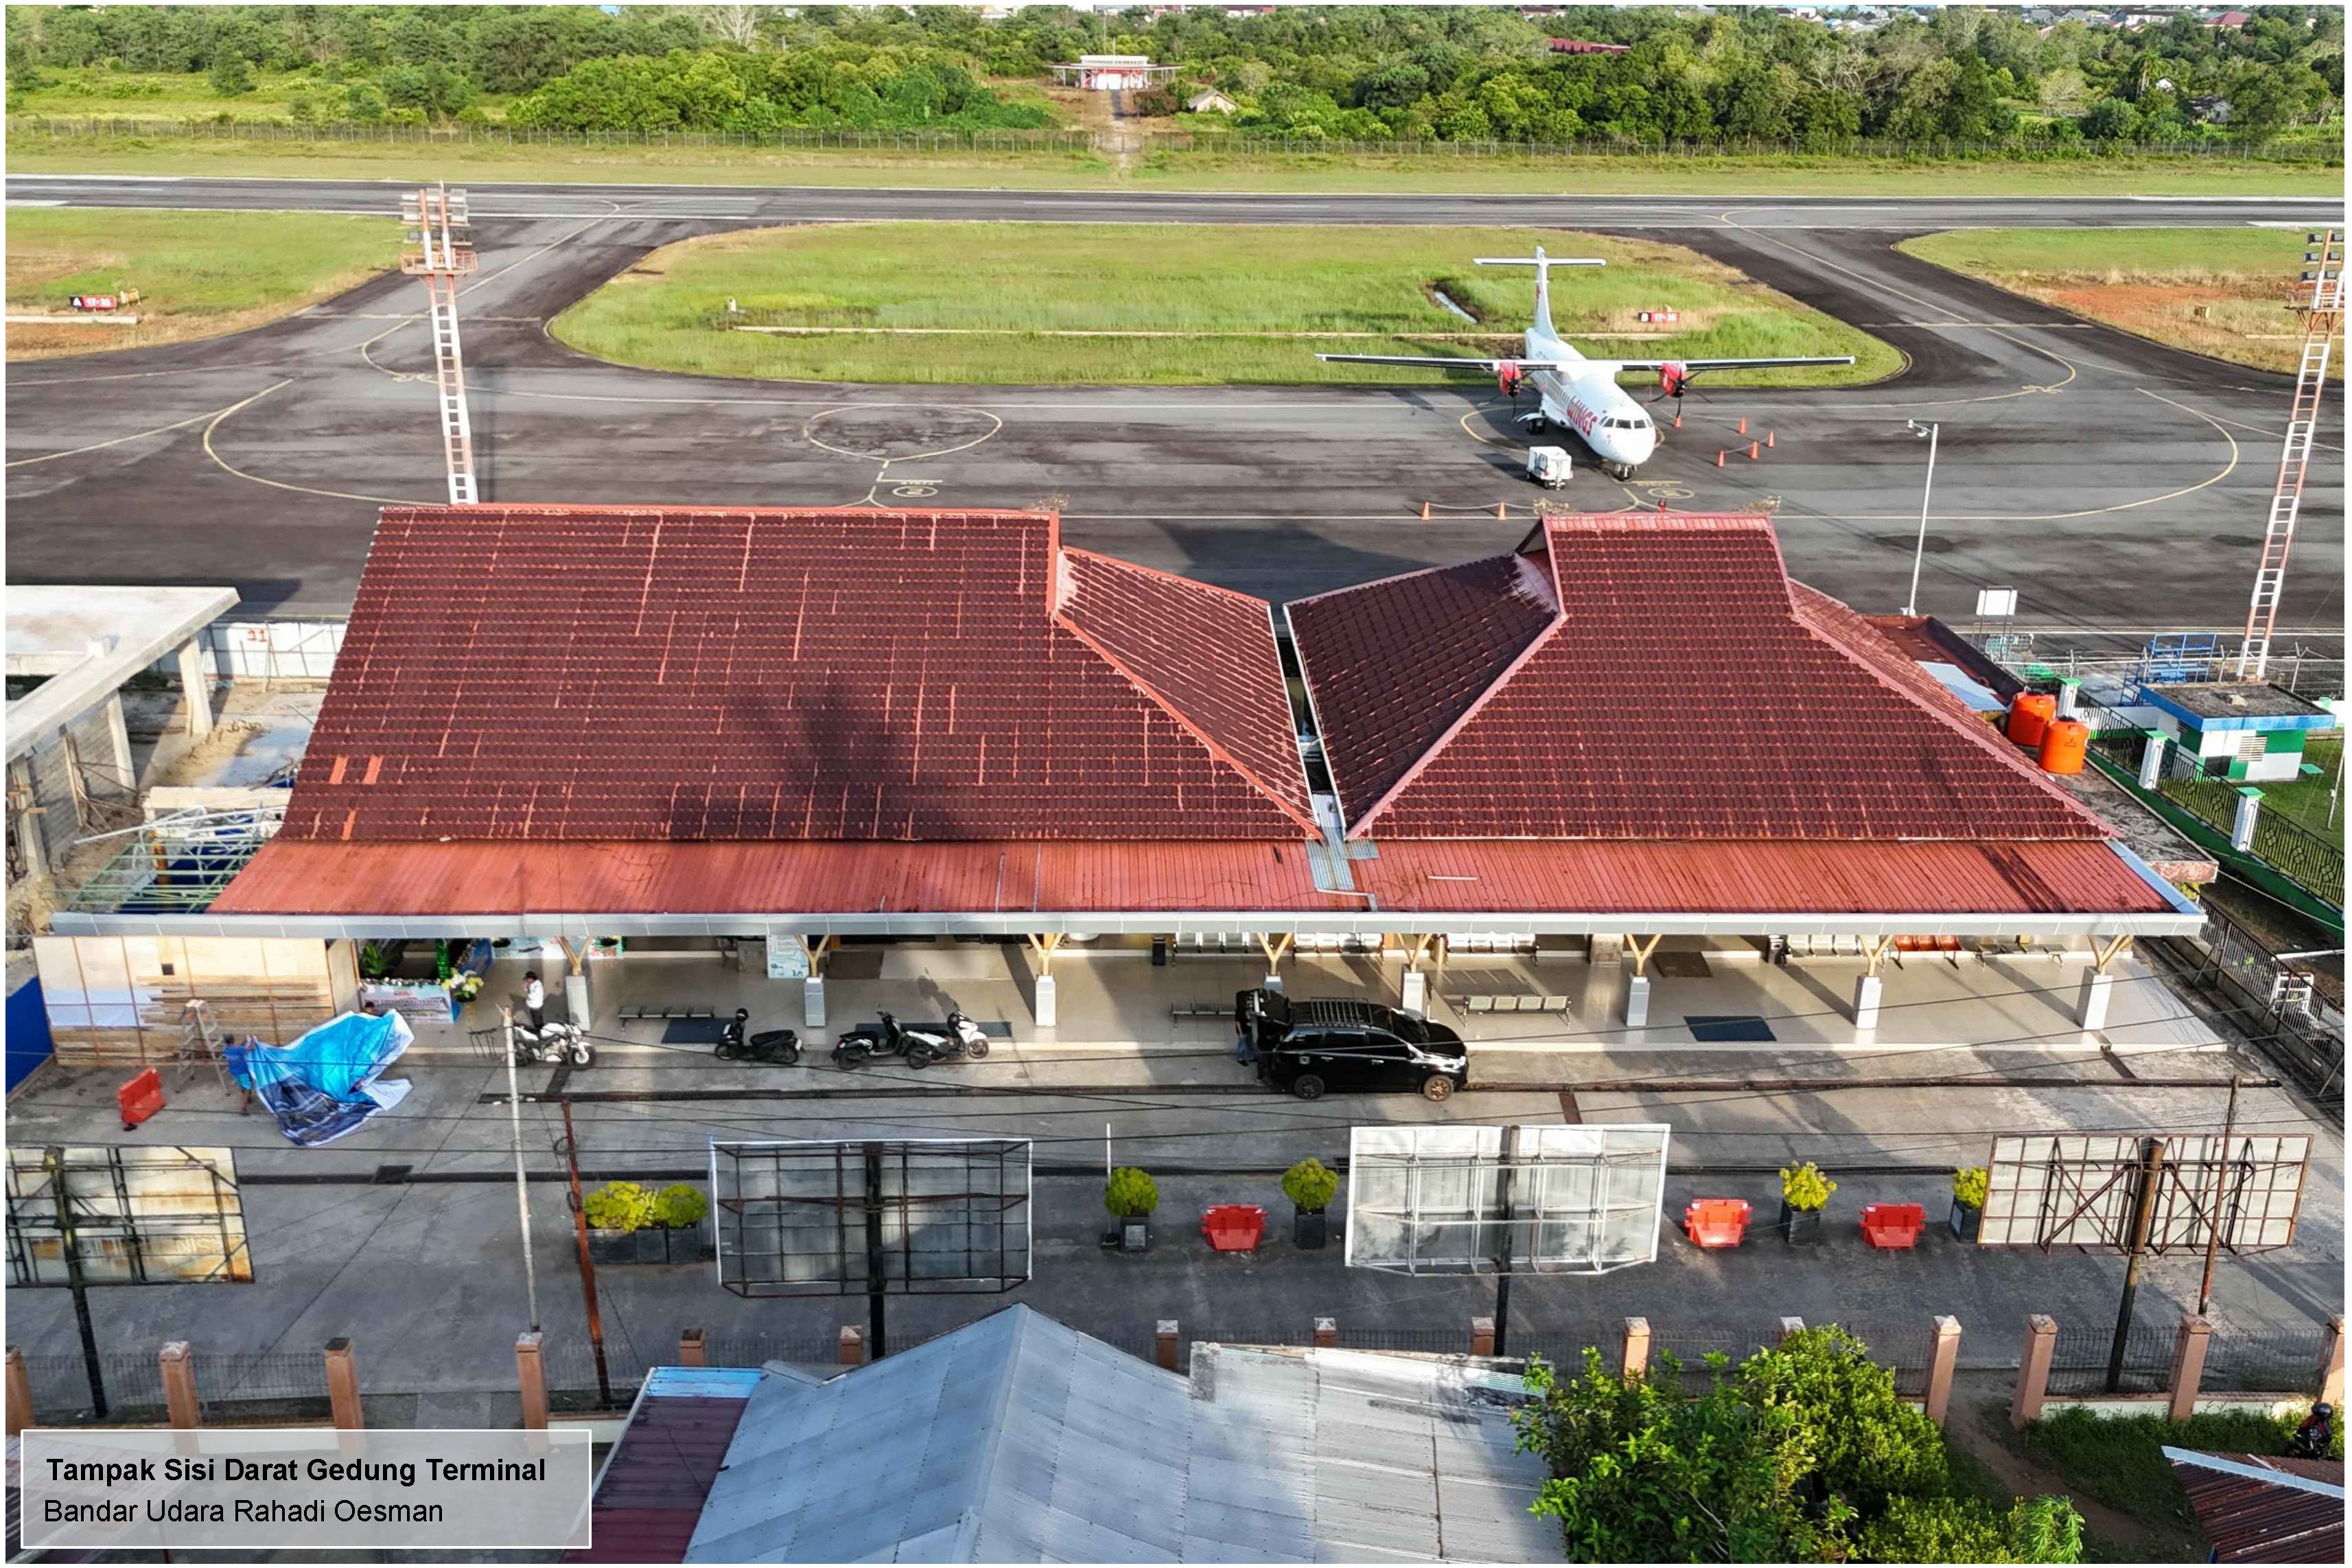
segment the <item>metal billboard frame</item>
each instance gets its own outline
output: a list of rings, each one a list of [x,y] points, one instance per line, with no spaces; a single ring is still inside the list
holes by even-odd
[[[1351,1127],[1346,1265],[1410,1273],[1601,1273],[1655,1260],[1662,1218],[1669,1126],[1663,1123],[1504,1126],[1441,1124]],[[1633,1228],[1611,1224],[1614,1217],[1643,1215],[1639,1248],[1611,1247]],[[1443,1252],[1424,1252],[1424,1238],[1450,1235],[1459,1239]],[[1634,1173],[1647,1189],[1623,1187],[1622,1179]],[[1391,1235],[1402,1241],[1402,1254],[1381,1245]]]
[[[721,1288],[748,1299],[868,1298],[872,1355],[884,1354],[884,1302],[889,1295],[1003,1293],[1027,1282],[1034,1270],[1031,1140],[1024,1138],[854,1139],[711,1142],[709,1156],[716,1238],[715,1275]]]
[[[2307,1134],[2191,1134],[2160,1137],[2152,1161],[2146,1135],[2061,1134],[1996,1134],[1987,1161],[1988,1188],[1977,1240],[1980,1247],[2086,1248],[2128,1255],[2207,1249],[2215,1239],[2232,1255],[2249,1255],[2293,1246],[2312,1141]]]

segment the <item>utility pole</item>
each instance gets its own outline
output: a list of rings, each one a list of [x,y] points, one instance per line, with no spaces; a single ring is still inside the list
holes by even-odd
[[[1499,1198],[1501,1252],[1498,1260],[1495,1323],[1494,1353],[1497,1357],[1507,1354],[1508,1315],[1515,1249],[1515,1182],[1520,1128],[1516,1123],[1504,1125]]]
[[[865,1181],[864,1224],[869,1297],[869,1360],[879,1360],[886,1353],[886,1272],[887,1251],[884,1237],[884,1211],[882,1196],[884,1147],[880,1143],[866,1143],[863,1151]]]
[[[2196,1312],[2200,1318],[2206,1313],[2210,1299],[2218,1253],[2227,1222],[2224,1207],[2227,1198],[2240,1076],[2231,1073],[2227,1111],[2216,1173],[2213,1201],[2207,1218],[2210,1231]]]
[[[567,1164],[571,1207],[573,1215],[579,1265],[582,1278],[587,1322],[593,1354],[602,1406],[610,1407],[613,1402],[605,1350],[601,1330],[600,1308],[577,1158],[577,1145],[569,1095],[561,1098],[564,1128],[563,1149]]]
[[[2131,1227],[2126,1238],[2127,1269],[2104,1384],[2110,1394],[2118,1391],[2139,1281],[2162,1170],[2165,1139],[2152,1136],[2142,1139],[2142,1155],[2132,1201]]]
[[[45,1149],[43,1162],[49,1177],[50,1194],[57,1216],[62,1256],[82,1347],[87,1379],[95,1418],[105,1420],[110,1413],[92,1316],[89,1306],[86,1280],[79,1250],[79,1239],[73,1221],[62,1147],[51,1146]]]
[[[1915,436],[1926,435],[1930,445],[1910,590],[1902,613],[1906,616],[1916,615],[1928,520],[1940,429],[1939,422],[1923,425],[1916,420],[1908,420],[1906,424]]]
[[[533,1263],[527,1179],[524,1163],[512,1008],[501,1007],[519,1219],[525,1272],[530,1332],[541,1332],[541,1319]]]

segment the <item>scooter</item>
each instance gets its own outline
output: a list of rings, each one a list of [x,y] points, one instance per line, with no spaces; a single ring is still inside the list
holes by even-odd
[[[944,1024],[901,1025],[892,1013],[880,1012],[878,1024],[862,1025],[845,1032],[834,1048],[833,1060],[844,1069],[853,1069],[878,1056],[903,1055],[910,1067],[923,1068],[938,1061],[984,1058],[990,1044],[983,1032],[961,1012],[951,1012]]]
[[[2288,1456],[2314,1459],[2326,1459],[2332,1458],[2334,1407],[2323,1401],[2315,1405],[2289,1440],[2287,1449]]]
[[[567,1022],[550,1022],[538,1031],[519,1023],[513,1030],[514,1058],[517,1065],[562,1063],[567,1061],[575,1066],[589,1066],[594,1051],[584,1031]]]
[[[720,1061],[745,1061],[760,1064],[793,1065],[800,1061],[801,1050],[796,1032],[788,1029],[750,1034],[747,1039],[748,1009],[740,1009],[723,1027],[714,1052]]]

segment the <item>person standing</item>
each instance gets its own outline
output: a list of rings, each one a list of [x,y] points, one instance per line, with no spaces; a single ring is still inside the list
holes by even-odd
[[[534,1033],[542,1032],[545,1027],[544,1012],[546,995],[542,982],[536,971],[527,971],[525,977],[524,1003],[530,1028]]]

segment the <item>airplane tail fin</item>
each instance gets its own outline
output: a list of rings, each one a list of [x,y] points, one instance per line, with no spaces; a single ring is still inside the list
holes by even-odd
[[[1534,325],[1548,334],[1554,332],[1549,302],[1549,270],[1556,267],[1600,267],[1607,265],[1605,260],[1598,258],[1549,258],[1539,246],[1531,257],[1475,257],[1475,264],[1480,266],[1528,266],[1537,268],[1537,284]]]

